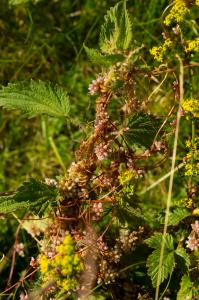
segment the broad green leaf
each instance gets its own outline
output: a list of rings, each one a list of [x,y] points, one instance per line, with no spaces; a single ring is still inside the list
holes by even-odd
[[[181,247],[178,247],[175,251],[175,253],[183,259],[185,264],[188,270],[191,264],[190,258],[189,255],[184,248],[180,246]]]
[[[131,227],[138,226],[136,225],[141,225],[145,220],[140,209],[139,208],[135,208],[128,206],[128,208],[126,207],[121,207],[121,205],[118,209],[118,218],[121,224],[127,224]]]
[[[57,117],[67,116],[69,111],[69,104],[68,97],[65,92],[59,85],[53,84],[49,82],[37,81],[32,80],[28,82],[9,83],[8,86],[4,87],[0,90],[0,106],[7,109],[20,109],[24,115],[30,118],[38,115],[45,114],[50,116]]]
[[[156,249],[160,249],[162,244],[163,238],[163,237],[162,233],[155,233],[154,235],[149,238],[145,240],[145,243],[150,247]],[[165,237],[165,248],[169,250],[174,250],[173,242],[173,238],[172,235],[171,235],[167,233]]]
[[[179,207],[177,208],[172,212],[170,212],[169,217],[169,222],[168,220],[169,224],[167,225],[171,225],[175,226],[179,224],[181,220],[182,221],[185,218],[191,215],[190,211],[187,208],[183,207]]]
[[[167,233],[165,237],[165,243],[163,259],[161,269],[159,269],[159,266],[161,247],[163,239],[163,235],[160,233],[155,233],[153,236],[146,240],[145,239],[145,243],[147,243],[149,247],[157,249],[152,252],[152,253],[148,258],[147,260],[148,274],[151,278],[152,283],[155,288],[157,284],[158,274],[159,271],[160,273],[160,283],[162,283],[166,278],[167,280],[168,276],[172,274],[175,264],[175,258],[174,254],[175,254],[172,235],[171,235]]]
[[[113,54],[117,52],[119,50],[127,50],[129,47],[130,43],[132,39],[132,27],[131,23],[126,7],[126,1],[121,1],[113,7],[108,11],[106,16],[105,17],[105,23],[102,25],[100,35],[100,42],[99,42],[102,52],[109,54]]]
[[[9,0],[9,5],[14,5],[12,6],[23,4],[30,2],[32,2],[36,4],[37,3],[42,0]]]
[[[108,67],[116,63],[124,60],[124,56],[119,54],[106,55],[102,55],[100,51],[95,49],[91,49],[89,48],[84,45],[84,48],[91,62],[92,62],[99,65],[106,67]]]
[[[188,275],[183,275],[182,280],[181,278],[180,289],[178,292],[177,296],[177,300],[190,300],[194,299],[192,298],[193,292],[192,294],[193,284],[190,279]]]
[[[141,112],[132,116],[129,120],[127,126],[129,128],[124,134],[124,136],[129,145],[136,144],[139,146],[143,146],[147,148],[149,148],[152,144],[156,134],[161,124],[161,120],[152,115],[149,115],[142,112]]]
[[[165,249],[163,257],[163,262],[161,268],[162,269],[159,269],[160,253],[161,250],[159,249],[154,250],[147,260],[148,274],[150,277],[154,288],[157,284],[158,274],[160,271],[160,283],[162,283],[166,278],[167,280],[168,276],[172,274],[175,264],[174,251],[171,251],[166,248]]]
[[[7,199],[0,197],[0,212],[1,214],[5,214],[13,212],[17,210],[21,210],[27,208],[29,208],[29,201],[25,201],[17,202],[11,197],[7,198]]]
[[[9,0],[9,5],[14,5],[12,6],[17,5],[24,4],[28,2],[30,2],[30,0]]]
[[[59,194],[57,189],[42,182],[34,179],[30,179],[30,181],[25,182],[21,185],[13,196],[4,197],[0,197],[0,213],[8,213],[21,209],[29,209],[33,212],[41,215],[49,205],[55,202]]]
[[[171,210],[170,209],[169,216],[168,225],[171,226],[177,226],[182,220],[191,215],[191,212],[185,207],[178,207]],[[159,217],[160,223],[164,224],[164,214]]]

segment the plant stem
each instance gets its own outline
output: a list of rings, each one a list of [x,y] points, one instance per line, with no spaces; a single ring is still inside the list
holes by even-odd
[[[173,149],[172,159],[171,172],[169,186],[167,201],[166,211],[165,215],[164,226],[163,235],[160,253],[160,257],[159,264],[157,280],[155,295],[155,300],[159,300],[159,289],[161,282],[161,272],[163,261],[165,245],[165,239],[167,232],[168,223],[169,217],[169,212],[171,204],[172,192],[173,187],[174,175],[175,166],[177,150],[178,140],[179,131],[181,114],[180,112],[181,106],[182,100],[183,102],[184,88],[183,89],[184,81],[184,74],[183,63],[180,57],[177,54],[177,57],[179,61],[180,68],[179,75],[179,87],[180,91],[179,104],[177,115],[176,129],[175,134]]]
[[[54,142],[53,138],[51,137],[49,137],[49,141],[54,153],[56,157],[58,162],[62,168],[65,174],[66,174],[67,171],[63,161],[60,155],[55,143]]]

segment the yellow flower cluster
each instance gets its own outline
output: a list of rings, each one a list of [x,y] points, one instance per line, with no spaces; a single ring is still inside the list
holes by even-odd
[[[180,207],[184,206],[188,208],[192,208],[194,204],[193,199],[191,199],[187,197],[188,198],[181,199],[177,201],[175,201],[175,205],[176,205]]]
[[[198,6],[199,6],[199,0],[196,0],[195,4]]]
[[[67,291],[75,289],[77,285],[77,280],[75,276],[83,270],[83,264],[81,259],[77,253],[75,253],[75,246],[72,238],[70,235],[66,235],[62,244],[57,247],[57,253],[54,257],[50,258],[43,254],[40,255],[40,270],[42,275],[42,279],[44,284],[51,282],[55,282],[57,287],[58,288],[63,291]]]
[[[185,15],[190,12],[189,8],[186,6],[186,2],[182,0],[174,0],[174,3],[171,9],[169,14],[166,17],[164,21],[165,25],[169,26],[170,25],[173,23],[181,23],[184,19]]]
[[[189,151],[186,156],[187,162],[185,166],[185,176],[194,176],[199,174],[199,138],[195,138],[194,143],[190,142],[192,141],[188,141],[186,142],[186,146],[189,150]]]
[[[164,44],[158,47],[156,46],[151,49],[150,52],[154,57],[157,61],[162,62],[163,60],[164,55],[167,51],[168,50],[172,48],[172,44],[173,44],[170,38],[169,38],[165,40]]]
[[[126,197],[130,199],[135,193],[135,186],[133,185],[129,185],[124,187],[123,188],[122,190]]]
[[[187,99],[183,101],[182,106],[183,110],[184,110],[191,113],[193,116],[194,117],[199,118],[199,101],[198,99],[190,98],[191,99]]]
[[[128,185],[131,180],[135,177],[135,173],[134,173],[131,171],[125,171],[121,173],[118,177],[119,181],[122,186],[124,186]]]
[[[187,163],[185,166],[185,176],[195,176],[199,174],[199,163],[195,164]]]
[[[185,47],[185,52],[199,52],[199,37],[193,40],[187,41],[187,45],[188,44],[186,48]]]

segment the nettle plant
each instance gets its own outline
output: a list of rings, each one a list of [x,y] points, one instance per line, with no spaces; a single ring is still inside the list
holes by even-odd
[[[32,234],[39,246],[38,258],[32,258],[30,264],[33,269],[30,273],[35,273],[35,287],[30,285],[29,291],[24,290],[24,299],[83,299],[89,296],[93,299],[197,299],[199,292],[198,270],[199,248],[199,210],[198,206],[199,140],[197,136],[199,109],[198,93],[194,89],[197,76],[199,41],[196,35],[198,26],[194,19],[198,11],[199,1],[190,1],[176,0],[162,13],[164,43],[151,49],[145,49],[143,45],[136,47],[133,37],[133,26],[126,8],[126,1],[120,2],[108,11],[101,29],[99,41],[99,50],[84,47],[91,61],[102,67],[101,74],[89,85],[89,94],[96,103],[96,113],[92,128],[88,130],[88,138],[81,142],[76,158],[64,175],[42,181],[34,179],[24,182],[14,194],[0,197],[0,213],[5,215],[12,213],[18,220],[23,228]],[[19,109],[29,118],[43,114],[59,118],[66,117],[70,119],[69,100],[64,89],[52,83],[35,80],[28,82],[11,83],[0,90],[0,105],[7,109]],[[143,200],[143,194],[155,187],[169,177],[168,194],[165,208],[161,206],[153,213],[154,225],[148,218],[151,199]],[[153,96],[158,94],[166,81],[170,92],[170,99],[167,104],[168,110],[161,115],[155,114],[157,103]],[[23,217],[19,220],[16,213],[19,209],[27,218],[34,219],[44,218],[48,221],[44,228],[33,234]],[[160,166],[163,168],[166,163],[166,174],[148,187],[148,174]],[[186,191],[183,197],[173,196],[172,191],[175,191],[174,172]],[[144,56],[149,57],[149,50],[157,62],[147,63]],[[146,95],[145,84],[152,92]],[[180,140],[181,155],[178,153]],[[171,160],[171,165],[168,173],[168,167]],[[158,83],[154,89],[154,81]]]

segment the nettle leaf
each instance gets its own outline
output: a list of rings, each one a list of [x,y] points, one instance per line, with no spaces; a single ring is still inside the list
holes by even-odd
[[[181,258],[182,258],[187,269],[189,269],[189,268],[191,264],[190,257],[189,255],[183,247],[179,246],[175,251],[176,254]]]
[[[68,97],[65,92],[59,85],[53,84],[49,82],[37,81],[32,80],[28,82],[9,83],[8,86],[4,87],[0,90],[0,106],[7,109],[20,109],[24,115],[30,118],[39,115],[44,114],[55,117],[60,117],[67,116],[69,111],[69,102]]]
[[[179,224],[180,222],[181,221],[185,218],[191,215],[190,211],[187,208],[183,207],[179,207],[177,208],[172,212],[170,212],[169,217],[168,225],[172,225],[175,226]]]
[[[155,233],[154,235],[149,238],[145,240],[145,243],[150,247],[156,249],[160,249],[161,247],[162,242],[163,238],[163,237],[162,233]],[[165,241],[165,248],[167,248],[171,250],[175,249],[174,248],[173,245],[173,236],[169,234],[166,234]]]
[[[0,197],[0,213],[3,214],[11,213],[11,212],[22,209],[29,208],[29,201],[23,201],[17,202],[12,198],[14,197],[10,196],[8,197]]]
[[[9,0],[9,5],[15,6],[16,5],[24,4],[30,2],[36,3],[35,4],[39,2],[41,0]]]
[[[152,253],[148,258],[147,260],[148,274],[150,276],[152,283],[153,287],[156,287],[157,284],[158,274],[160,271],[160,284],[166,279],[167,279],[169,275],[171,275],[174,269],[175,264],[174,251],[170,251],[166,249],[165,249],[163,257],[163,262],[160,270],[159,270],[160,250],[161,249],[157,249],[152,252]]]
[[[161,283],[171,275],[174,269],[175,265],[175,254],[172,235],[168,234],[166,234],[165,239],[165,245],[162,265],[160,270],[159,268],[160,254],[161,250],[161,246],[163,239],[163,235],[160,233],[156,233],[155,235],[144,241],[152,248],[155,248],[151,255],[150,254],[147,260],[148,274],[150,277],[154,288],[157,284],[158,274],[160,271],[160,283]]]
[[[124,60],[125,59],[123,55],[118,54],[102,55],[100,51],[96,49],[91,49],[87,47],[84,44],[84,48],[91,62],[92,62],[99,65],[106,67],[108,67],[118,62],[120,62]]]
[[[161,125],[162,120],[152,115],[149,115],[145,113],[141,112],[140,112],[130,117],[127,126],[130,129],[124,133],[124,136],[128,144],[133,145],[131,144],[136,144],[139,146],[143,146],[147,148],[149,148],[152,144],[156,134]]]
[[[182,280],[181,278],[180,289],[178,292],[177,296],[177,300],[192,300],[193,292],[192,293],[193,289],[193,284],[190,279],[188,275],[183,275]]]
[[[191,215],[191,212],[185,207],[176,207],[178,208],[174,208],[173,211],[171,209],[169,213],[168,225],[171,226],[177,226],[182,220]],[[160,215],[159,218],[160,223],[163,224],[164,222],[165,215],[164,213]]]
[[[25,182],[21,185],[13,196],[4,197],[0,197],[0,213],[9,213],[21,209],[31,209],[32,212],[40,215],[44,213],[47,207],[54,202],[56,202],[56,200],[59,195],[58,189],[54,187],[48,185],[40,181],[34,179],[30,179],[30,181]]]
[[[118,209],[118,218],[121,224],[127,224],[131,227],[137,226],[138,225],[142,225],[142,223],[146,222],[140,209],[138,208],[134,208],[127,206],[129,207],[123,207],[119,206]]]
[[[126,50],[128,49],[132,39],[132,26],[126,7],[126,1],[121,1],[113,7],[108,11],[106,16],[105,17],[105,23],[102,25],[100,34],[100,38],[99,45],[100,43],[100,48],[104,53],[111,54],[115,53],[118,50]]]

